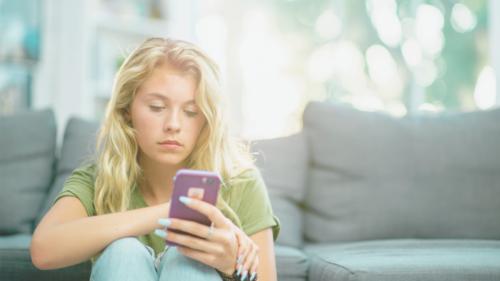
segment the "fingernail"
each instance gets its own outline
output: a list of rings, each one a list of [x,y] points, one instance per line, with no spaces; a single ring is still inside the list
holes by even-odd
[[[247,275],[247,271],[244,271],[242,277],[241,276],[241,281],[244,281],[246,279]]]
[[[154,234],[162,238],[166,238],[167,236],[167,232],[163,230],[159,229],[155,229]]]
[[[238,267],[237,274],[239,276],[241,274],[242,266],[243,265],[239,265]]]
[[[179,198],[179,202],[180,201],[185,204],[189,204],[191,201],[191,199],[189,198],[184,196],[180,196]]]
[[[254,280],[256,276],[256,272],[252,272],[251,276],[249,280],[252,281]]]
[[[167,227],[171,224],[171,220],[169,219],[161,218],[159,219],[158,220],[158,224],[163,225],[161,226]]]
[[[237,261],[237,264],[239,264],[241,263],[242,256],[241,254],[237,259],[236,263]]]

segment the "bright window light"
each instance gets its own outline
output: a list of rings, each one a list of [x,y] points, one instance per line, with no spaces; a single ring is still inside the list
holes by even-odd
[[[485,66],[480,73],[478,78],[476,84],[474,92],[474,100],[478,108],[482,109],[486,109],[490,108],[494,106],[496,102],[496,82],[495,73],[494,69],[490,66]]]
[[[416,28],[415,32],[420,45],[423,49],[428,55],[435,56],[439,54],[443,48],[444,44],[444,37],[442,31],[444,24],[444,20],[442,12],[434,6],[427,4],[420,4],[417,10],[416,19]]]
[[[477,24],[477,20],[475,14],[465,5],[461,3],[458,3],[453,6],[451,14],[451,24],[454,29],[458,32],[464,33],[473,30]]]

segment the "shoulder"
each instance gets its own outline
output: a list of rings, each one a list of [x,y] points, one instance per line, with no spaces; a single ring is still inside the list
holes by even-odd
[[[72,171],[72,172],[68,178],[67,178],[66,182],[76,181],[79,182],[85,182],[94,183],[96,176],[96,165],[92,163],[88,163],[81,166]]]
[[[92,163],[88,163],[90,164],[85,164],[79,167],[72,171],[72,172],[66,180],[64,185],[65,187],[76,186],[80,186],[78,187],[84,186],[93,189],[96,177],[96,165]]]
[[[59,199],[66,196],[76,197],[81,201],[85,208],[89,217],[95,214],[95,210],[93,205],[94,191],[96,168],[94,164],[85,164],[72,171],[71,175],[65,180],[63,187],[59,194],[55,197],[54,203]]]
[[[95,177],[97,169],[95,163],[88,163],[76,168],[73,172],[73,174],[78,174]]]
[[[257,168],[251,168],[240,171],[241,172],[225,181],[222,187],[222,192],[224,197],[230,201],[238,205],[240,204],[242,199],[249,200],[254,197],[260,197],[260,195],[267,193],[267,189],[260,172]]]
[[[262,177],[258,168],[254,167],[252,168],[248,168],[240,172],[235,176],[229,179],[229,184],[233,184],[238,183],[238,184],[245,183],[249,183],[262,180]]]
[[[279,222],[273,213],[271,204],[265,183],[258,168],[246,169],[230,180],[227,189],[230,207],[234,210],[241,222],[242,228],[247,235],[252,235],[264,229],[271,227],[273,231],[274,238],[276,238],[279,232]]]
[[[229,189],[241,189],[246,189],[256,185],[263,185],[263,180],[260,171],[255,167],[251,167],[253,168],[248,168],[241,171],[234,176],[230,178],[226,181],[226,187]]]

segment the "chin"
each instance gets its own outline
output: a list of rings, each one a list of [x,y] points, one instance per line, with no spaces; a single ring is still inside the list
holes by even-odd
[[[167,165],[176,166],[182,164],[185,160],[187,158],[183,157],[180,157],[180,155],[165,155],[167,156],[159,157],[155,160],[162,165]]]

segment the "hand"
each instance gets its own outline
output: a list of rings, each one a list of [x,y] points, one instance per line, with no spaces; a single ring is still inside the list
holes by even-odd
[[[229,275],[233,274],[235,270],[238,248],[238,240],[232,223],[215,206],[200,200],[192,198],[182,197],[181,201],[189,207],[207,216],[212,222],[212,227],[195,222],[186,220],[170,218],[171,219],[160,219],[158,223],[170,229],[173,229],[185,232],[195,236],[165,231],[158,229],[154,232],[169,241],[174,242],[179,245],[178,250],[181,254],[203,263]]]
[[[245,280],[246,277],[248,277],[250,281],[254,280],[256,276],[259,263],[259,255],[258,257],[259,248],[257,244],[240,229],[233,225],[233,230],[236,234],[238,241],[238,248],[237,271],[238,275],[242,274],[241,275],[241,280]]]

